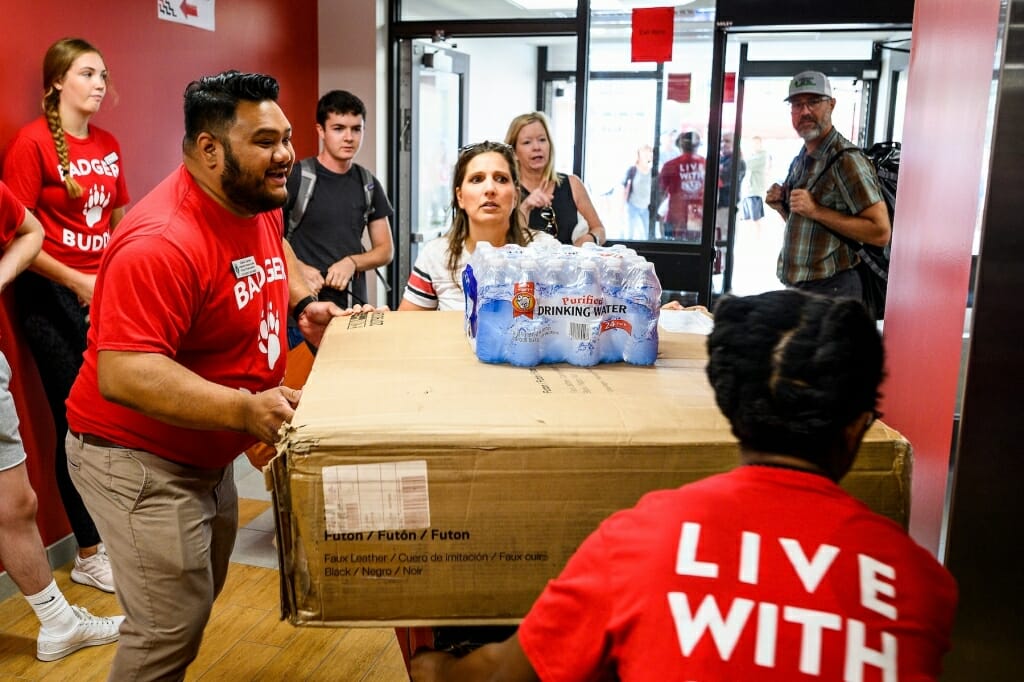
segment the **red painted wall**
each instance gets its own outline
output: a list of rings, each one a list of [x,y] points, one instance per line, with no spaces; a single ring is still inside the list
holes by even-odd
[[[902,155],[884,336],[889,376],[883,388],[885,420],[901,431],[914,446],[910,532],[917,541],[937,553],[941,534],[961,352],[973,237],[987,168],[984,155],[1000,2],[996,0],[918,0],[915,10]]]
[[[216,3],[215,33],[157,19],[157,3],[134,0],[109,0],[98,3],[28,2],[5,3],[2,20],[4,39],[0,62],[5,84],[4,105],[0,112],[0,148],[4,148],[18,128],[40,114],[42,56],[49,45],[63,36],[83,36],[103,53],[117,97],[109,97],[92,122],[112,132],[121,142],[128,189],[134,199],[140,198],[180,163],[183,128],[182,94],[186,85],[195,78],[233,68],[270,74],[281,82],[280,104],[294,125],[296,153],[304,157],[317,151],[312,123],[317,99],[318,56],[317,0],[252,0]],[[7,319],[7,295],[0,319],[0,348],[9,357],[14,375],[13,385],[29,456],[29,473],[40,501],[39,525],[46,545],[70,533],[53,479],[52,426],[31,357]]]

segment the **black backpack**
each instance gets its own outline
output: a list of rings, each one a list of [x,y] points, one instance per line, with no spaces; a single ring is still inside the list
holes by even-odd
[[[890,218],[890,223],[894,224],[895,205],[899,171],[901,146],[899,142],[890,141],[876,143],[867,149],[863,150],[875,169]]]
[[[883,319],[886,298],[891,242],[883,247],[862,243],[830,230],[838,238],[856,252],[862,262],[856,266],[862,282],[864,304],[877,321]],[[874,168],[887,209],[890,220],[890,225],[894,225],[895,204],[898,179],[901,146],[899,142],[890,141],[877,143],[866,149],[850,147],[841,150],[828,160],[824,168],[808,187],[809,192],[820,178],[824,176],[844,153],[855,152],[864,154]]]

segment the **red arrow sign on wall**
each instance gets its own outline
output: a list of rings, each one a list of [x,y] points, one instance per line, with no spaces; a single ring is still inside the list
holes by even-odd
[[[198,17],[198,8],[196,5],[192,5],[188,4],[187,0],[182,0],[180,8],[185,16],[191,16]]]

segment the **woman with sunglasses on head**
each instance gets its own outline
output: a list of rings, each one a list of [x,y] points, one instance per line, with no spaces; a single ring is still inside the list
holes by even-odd
[[[504,141],[514,149],[519,164],[521,201],[520,208],[529,227],[547,232],[562,242],[579,246],[591,242],[601,245],[606,241],[605,229],[581,180],[575,175],[554,172],[554,150],[547,119],[542,112],[532,112],[515,117],[510,124]],[[586,221],[588,231],[572,238],[580,216]]]
[[[517,210],[519,178],[514,153],[507,144],[486,141],[462,148],[454,169],[451,206],[452,224],[447,234],[425,244],[419,253],[408,281],[399,310],[464,310],[464,295],[460,282],[468,258],[479,242],[488,242],[496,247],[511,244],[525,245],[534,241],[553,240],[549,236],[525,227],[521,215]]]
[[[56,439],[55,466],[59,492],[79,548],[70,579],[109,592],[115,591],[109,562],[94,523],[68,475],[64,444],[67,427],[65,403],[82,362],[88,327],[88,313],[100,260],[112,230],[123,216],[129,199],[123,171],[120,145],[111,134],[91,124],[108,91],[108,72],[100,52],[85,40],[65,37],[49,47],[43,60],[43,115],[21,129],[10,145],[4,163],[3,180],[26,208],[41,222],[46,233],[42,249],[29,268],[13,284],[21,325],[36,361],[54,421]]]

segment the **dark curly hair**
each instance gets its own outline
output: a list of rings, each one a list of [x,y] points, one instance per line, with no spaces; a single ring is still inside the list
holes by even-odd
[[[222,140],[235,121],[239,101],[260,102],[268,100],[278,101],[279,87],[277,80],[267,75],[229,70],[213,76],[207,76],[188,84],[184,93],[185,135],[183,145],[186,150],[192,149],[200,133],[207,132]]]
[[[731,423],[732,431],[744,447],[762,452],[793,455],[821,466],[845,427],[865,412],[874,412],[879,399],[879,385],[883,377],[883,346],[875,324],[861,303],[853,299],[831,299],[791,289],[744,297],[724,296],[714,310],[714,328],[708,340],[709,361],[706,369],[719,407]]]

